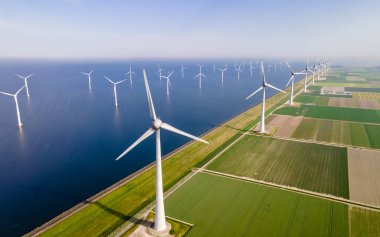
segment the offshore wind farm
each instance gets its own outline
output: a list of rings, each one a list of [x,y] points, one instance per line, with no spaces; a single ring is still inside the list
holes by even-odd
[[[380,19],[380,4],[369,1],[349,2],[343,6],[334,2],[306,2],[239,1],[235,3],[209,1],[173,2],[109,2],[78,0],[59,0],[46,2],[38,1],[33,3],[22,1],[4,3],[0,10],[0,30],[6,34],[0,40],[3,46],[0,67],[0,236],[129,236],[133,237],[250,236],[367,236],[380,236],[380,53],[375,46],[380,38],[372,23]]]

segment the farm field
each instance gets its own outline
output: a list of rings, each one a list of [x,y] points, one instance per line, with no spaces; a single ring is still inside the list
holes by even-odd
[[[376,237],[380,236],[380,212],[371,211],[366,209],[356,208],[358,207],[354,207],[350,208],[350,215],[351,237],[363,237],[361,236],[370,237]]]
[[[268,125],[277,127],[278,129],[274,136],[280,137],[310,140],[321,142],[333,143],[361,147],[380,149],[380,125],[367,124],[333,120],[325,120],[301,117],[300,116],[296,117],[283,115],[271,115],[266,120]],[[286,131],[288,132],[281,132]]]
[[[294,107],[286,106],[288,107],[283,107],[275,111],[274,114],[288,115],[297,116],[301,116],[313,118],[327,119],[336,120],[349,121],[369,123],[380,123],[380,110],[368,109],[350,108],[340,107],[318,106],[302,105],[299,107]]]
[[[348,148],[348,161],[349,181],[350,199],[356,201],[369,204],[375,205],[380,207],[380,173],[378,172],[380,169],[380,151],[364,150],[362,149]]]
[[[260,136],[247,135],[231,147],[212,163],[207,168],[207,169],[239,176],[243,176],[274,183],[337,196],[347,198],[349,197],[348,182],[347,152],[346,148],[335,147],[317,144],[296,142]]]
[[[203,173],[198,173],[183,186],[166,199],[166,208],[168,216],[185,221],[194,225],[186,236],[301,236],[349,236],[348,217],[348,205],[337,203],[309,196],[230,178]]]
[[[331,97],[327,96],[315,96],[302,94],[302,95],[297,96],[294,100],[295,102],[304,104],[321,106],[344,107],[358,108],[369,109],[380,109],[380,103],[378,102],[376,98],[375,99],[375,100],[367,98],[347,98],[340,96],[335,96]],[[379,95],[379,100],[380,98],[380,93]]]
[[[313,104],[323,106],[327,105],[329,101],[329,97],[316,96],[306,95],[302,95],[304,94],[297,96],[294,100],[294,102],[308,104]]]
[[[380,93],[372,92],[354,92],[352,94],[354,99],[355,98],[362,99],[366,99],[379,100],[380,98]]]

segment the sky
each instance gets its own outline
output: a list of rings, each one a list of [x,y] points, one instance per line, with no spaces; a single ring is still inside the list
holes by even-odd
[[[232,1],[208,0],[175,1],[169,0],[43,0],[3,0],[0,5],[0,58],[76,58],[83,59],[108,58],[112,59],[139,58],[274,58],[324,59],[323,58],[380,61],[380,1],[372,0],[339,0],[335,1],[321,0],[317,1],[313,0],[288,1],[282,0],[236,0]]]

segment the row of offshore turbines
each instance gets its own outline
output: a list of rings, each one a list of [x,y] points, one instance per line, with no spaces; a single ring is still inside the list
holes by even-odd
[[[156,112],[151,94],[147,76],[144,68],[143,74],[149,109],[150,115],[152,122],[146,132],[131,145],[120,155],[115,159],[118,160],[124,156],[136,146],[154,133],[156,134],[156,190],[155,211],[154,230],[158,233],[169,231],[169,225],[167,225],[165,218],[165,213],[163,191],[163,182],[161,158],[161,145],[160,130],[163,129],[192,139],[207,144],[209,143],[202,139],[180,130],[174,127],[158,118]],[[327,60],[320,63],[316,64],[310,69],[306,62],[306,67],[303,71],[295,72],[288,63],[281,63],[280,68],[287,66],[290,70],[291,76],[286,86],[287,88],[291,83],[291,92],[289,101],[289,105],[293,105],[293,86],[296,75],[306,75],[306,79],[308,74],[312,73],[313,77],[312,82],[308,84],[305,79],[304,90],[306,92],[307,86],[314,83],[314,76],[317,75],[317,80],[327,72],[331,67],[331,62]],[[265,133],[265,111],[266,89],[267,87],[278,91],[282,93],[286,92],[266,82],[265,71],[269,71],[272,66],[277,70],[277,64],[273,65],[267,64],[265,70],[264,63],[262,62],[255,65],[249,62],[249,69],[251,77],[253,68],[259,68],[261,77],[261,86],[246,98],[246,100],[258,93],[262,90],[262,102],[261,119],[259,133]],[[25,77],[15,74],[24,80],[25,84],[14,94],[0,92],[5,95],[13,97],[15,101],[18,120],[18,125],[22,127],[17,97],[20,92],[25,88],[29,99],[28,79],[34,74]],[[170,77],[175,71],[170,71],[167,75],[163,75],[164,70],[159,66],[158,72],[159,80],[166,79],[167,87],[167,93],[169,95]],[[104,76],[106,80],[113,84],[114,88],[115,106],[118,106],[117,97],[117,85],[129,79],[125,79],[117,82],[113,81],[108,77]],[[234,69],[237,73],[237,79],[240,79],[240,75],[243,71],[245,64],[234,64]],[[199,82],[200,89],[202,85],[202,78],[207,78],[202,72],[203,65],[199,65],[199,73],[193,78],[198,78]],[[228,65],[226,64],[218,69],[221,73],[221,81],[223,85],[224,73],[228,68]],[[91,81],[91,76],[94,70],[87,73],[83,72],[81,73],[88,76],[88,82],[89,90],[92,90]],[[129,76],[130,83],[132,84],[134,72],[130,66],[129,71],[124,75]],[[183,78],[186,68],[181,64],[180,74]],[[214,74],[217,66],[213,65]]]
[[[323,76],[331,64],[329,60],[326,60],[317,64],[315,64],[311,69],[306,62],[306,68],[300,72],[294,72],[288,62],[269,64],[265,64],[266,70],[264,68],[264,64],[257,62],[250,62],[234,63],[232,70],[236,72],[237,79],[239,80],[241,75],[247,64],[250,77],[253,77],[253,70],[260,67],[263,80],[262,86],[254,93],[250,96],[248,98],[259,92],[260,90],[264,90],[263,95],[263,103],[265,100],[265,87],[274,87],[265,81],[265,70],[269,73],[272,67],[277,71],[277,68],[282,69],[287,66],[291,72],[291,77],[286,87],[291,83],[291,88],[290,105],[293,105],[293,84],[296,75],[307,75],[312,72],[313,78],[312,84],[314,84],[314,75],[317,75],[317,80],[319,80],[320,76]],[[19,128],[23,125],[21,120],[20,111],[18,103],[18,94],[25,88],[27,97],[30,100],[30,96],[28,84],[28,79],[33,76],[33,73],[27,76],[22,76],[18,74],[14,75],[23,80],[24,80],[24,85],[14,94],[0,91],[1,94],[12,97],[14,98]],[[118,106],[117,89],[117,85],[126,81],[129,79],[130,84],[133,85],[133,76],[136,75],[131,66],[129,66],[129,71],[124,75],[128,78],[118,81],[114,81],[106,76],[103,77],[113,85],[113,93],[116,107]],[[168,71],[162,68],[159,64],[157,73],[160,80],[166,80],[166,94],[169,95],[170,93],[171,82],[170,77],[173,75],[174,71]],[[221,85],[224,85],[224,73],[229,69],[229,65],[226,62],[223,66],[219,67],[212,65],[213,72],[220,71],[221,77]],[[198,65],[199,69],[199,73],[193,77],[198,79],[199,88],[202,88],[202,79],[208,77],[202,73],[202,68],[206,65]],[[92,79],[91,77],[94,70],[93,68],[90,72],[81,72],[81,74],[86,75],[88,79],[89,90],[92,91]],[[183,79],[185,76],[185,70],[188,69],[181,64],[179,71]],[[307,84],[305,79],[304,90],[306,92]],[[278,88],[274,89],[278,91]]]

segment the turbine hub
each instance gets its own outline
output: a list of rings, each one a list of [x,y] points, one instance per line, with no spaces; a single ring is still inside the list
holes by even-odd
[[[155,130],[161,129],[160,128],[163,122],[159,119],[155,119],[152,124],[152,128]]]

